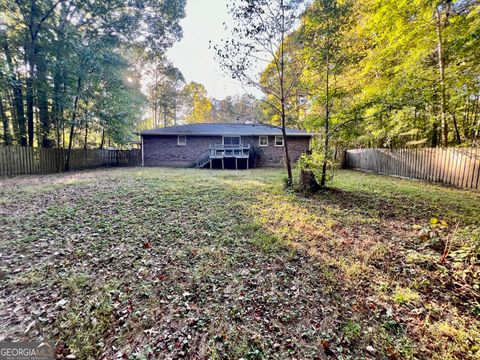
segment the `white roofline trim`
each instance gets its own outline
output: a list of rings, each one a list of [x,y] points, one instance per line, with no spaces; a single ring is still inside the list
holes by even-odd
[[[138,135],[145,136],[187,136],[185,135],[192,136],[226,136],[224,135],[231,136],[280,136],[283,134],[275,133],[254,134],[248,133],[225,133],[227,132],[219,133],[186,133],[188,132],[183,133],[179,132],[165,133],[150,133],[142,132]],[[293,133],[291,134],[287,133],[287,137],[312,137],[320,134],[315,133]]]

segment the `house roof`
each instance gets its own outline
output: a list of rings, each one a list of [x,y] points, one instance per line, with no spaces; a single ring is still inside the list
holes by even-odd
[[[282,135],[282,132],[280,128],[272,126],[259,124],[243,124],[221,123],[199,123],[195,124],[179,125],[162,128],[141,131],[139,135],[223,135],[239,135],[248,136],[271,135]],[[292,136],[306,136],[310,137],[315,134],[301,130],[290,128],[286,128],[287,135]]]

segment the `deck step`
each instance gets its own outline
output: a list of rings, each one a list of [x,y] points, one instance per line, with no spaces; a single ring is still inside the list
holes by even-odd
[[[209,158],[207,159],[206,159],[198,163],[197,166],[198,168],[202,168],[210,162],[212,160]]]

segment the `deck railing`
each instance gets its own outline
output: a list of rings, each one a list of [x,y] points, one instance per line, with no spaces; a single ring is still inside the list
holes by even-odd
[[[214,144],[209,146],[209,153],[211,159],[220,158],[230,157],[243,158],[248,158],[250,153],[251,148],[250,144],[227,145],[219,144]]]
[[[206,165],[210,160],[210,154],[209,150],[207,150],[196,156],[196,167],[202,167]]]

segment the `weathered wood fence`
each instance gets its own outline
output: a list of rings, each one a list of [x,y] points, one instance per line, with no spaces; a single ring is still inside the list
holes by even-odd
[[[0,176],[27,174],[41,174],[65,171],[67,159],[68,150],[64,149],[38,148],[15,146],[0,146]],[[84,149],[72,149],[70,154],[69,169],[76,170],[107,166],[133,166],[138,165],[141,157],[139,150],[112,150]]]
[[[429,181],[447,184],[463,188],[480,190],[480,150],[477,146],[476,148],[423,148],[401,149],[383,149],[379,148],[371,149],[361,149],[347,150],[345,154],[345,168],[371,171],[376,173]]]

